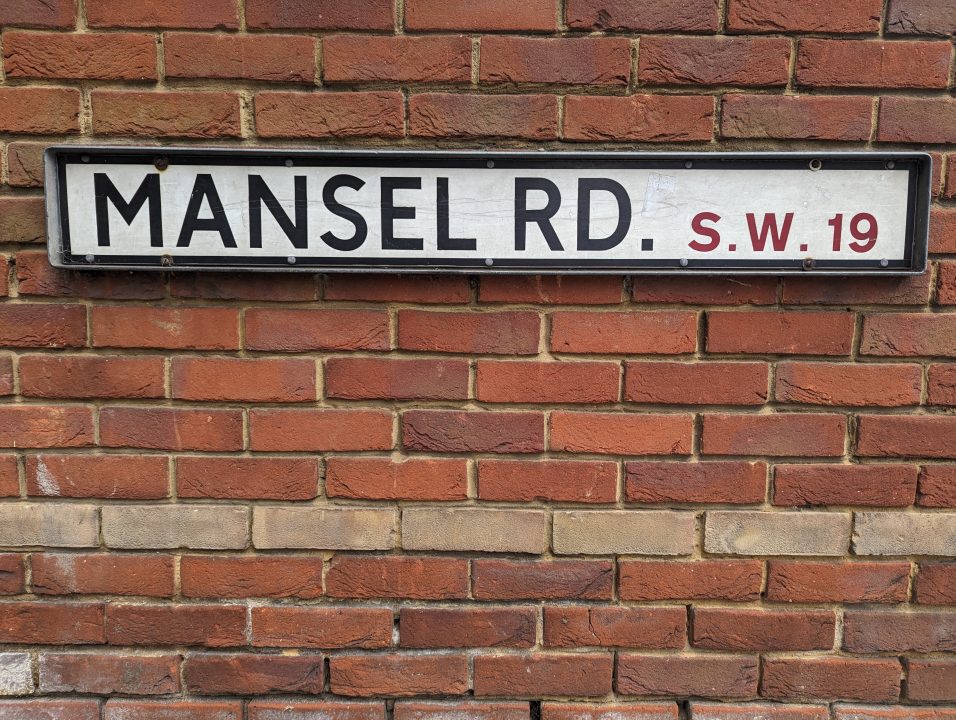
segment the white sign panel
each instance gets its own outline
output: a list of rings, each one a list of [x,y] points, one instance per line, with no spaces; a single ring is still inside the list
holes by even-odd
[[[696,155],[312,152],[86,148],[54,148],[47,156],[52,263],[62,267],[189,268],[430,271],[587,272],[919,272],[925,267],[930,159],[925,154],[757,155],[700,154]]]

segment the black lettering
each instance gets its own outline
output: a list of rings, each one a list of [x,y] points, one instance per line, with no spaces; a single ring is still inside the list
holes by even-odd
[[[563,251],[564,249],[551,223],[551,218],[560,210],[561,200],[560,191],[556,184],[549,180],[542,178],[520,178],[515,179],[515,250],[522,250],[526,249],[527,225],[532,222],[537,223],[551,251]],[[537,190],[545,192],[549,198],[544,209],[531,210],[527,209],[527,194],[529,190]]]
[[[395,219],[414,219],[416,215],[415,207],[394,207],[393,191],[402,189],[421,190],[422,178],[404,177],[381,177],[381,209],[382,249],[407,250],[423,250],[423,238],[395,238],[393,224]]]
[[[437,182],[437,250],[466,251],[474,251],[476,247],[476,238],[450,238],[450,220],[449,179],[444,177],[438,177]]]
[[[224,247],[231,248],[237,247],[234,236],[225,214],[222,203],[210,174],[197,174],[177,243],[177,247],[189,247],[193,234],[197,231],[210,231],[219,233]],[[212,218],[198,218],[204,198],[207,201],[213,214]]]
[[[630,199],[626,190],[619,182],[605,178],[581,178],[578,182],[577,245],[577,249],[583,251],[604,251],[615,247],[623,241],[629,231],[632,215]],[[616,200],[619,208],[617,226],[610,236],[603,238],[591,238],[590,233],[591,195],[592,191],[603,191],[611,193]]]
[[[149,221],[150,243],[151,247],[162,247],[163,241],[162,212],[159,173],[148,173],[128,204],[105,173],[94,173],[95,212],[97,227],[97,245],[103,247],[110,246],[109,216],[107,202],[111,203],[126,223],[130,225],[145,203],[149,205],[148,213]]]
[[[351,238],[339,238],[330,231],[321,235],[321,239],[332,248],[341,251],[354,251],[362,245],[367,237],[368,228],[364,217],[357,211],[336,201],[335,192],[342,187],[347,187],[353,190],[360,190],[366,183],[354,175],[340,174],[334,176],[328,180],[323,188],[323,201],[328,210],[335,215],[351,222],[355,227],[355,232]]]
[[[295,222],[293,223],[285,212],[273,193],[260,175],[249,175],[250,248],[262,248],[262,204],[264,204],[294,247],[298,249],[308,248],[307,227],[307,180],[305,176],[294,176],[294,202]]]

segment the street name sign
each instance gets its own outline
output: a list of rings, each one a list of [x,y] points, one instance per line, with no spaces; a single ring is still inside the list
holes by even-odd
[[[49,254],[52,265],[65,268],[415,272],[800,274],[915,274],[926,268],[931,160],[925,153],[657,153],[397,151],[88,147],[53,146],[45,154]]]

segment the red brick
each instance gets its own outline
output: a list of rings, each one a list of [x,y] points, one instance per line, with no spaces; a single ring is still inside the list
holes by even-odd
[[[945,42],[886,42],[875,40],[833,40],[801,39],[795,72],[797,83],[804,86],[820,87],[889,88],[946,88],[948,81],[951,46]]]
[[[620,392],[620,365],[610,362],[516,362],[479,361],[477,365],[476,388],[478,401],[501,403],[602,403],[617,402]]]
[[[430,410],[409,410],[402,414],[402,444],[406,449],[442,452],[534,453],[544,451],[544,415],[539,412],[505,412]]]
[[[13,361],[12,356],[0,356],[0,395],[4,395],[8,396],[14,394],[14,380]],[[0,479],[0,487],[4,484]]]
[[[582,30],[600,30],[617,31],[621,30],[697,32],[716,31],[718,27],[718,3],[714,0],[568,0],[566,8],[566,22],[569,27]]]
[[[360,410],[342,409],[329,409],[309,410],[253,409],[249,414],[250,449],[270,451],[313,451],[388,450],[392,448],[392,413],[375,409]]]
[[[264,29],[348,30],[392,30],[394,26],[394,0],[354,0],[345,4],[334,0],[248,0],[246,7],[246,20],[249,27]]]
[[[694,611],[692,643],[694,647],[715,650],[747,650],[764,651],[827,650],[833,648],[835,631],[835,617],[833,611],[802,611],[742,610],[696,607]]]
[[[949,306],[956,305],[956,263],[939,263],[937,267],[938,281],[937,304],[943,306]],[[954,233],[954,239],[956,239],[956,233]],[[954,213],[954,218],[956,218],[956,213]]]
[[[254,308],[245,312],[245,345],[246,349],[279,352],[305,352],[317,350],[385,350],[389,348],[389,318],[386,312],[378,310],[343,310],[279,309]]]
[[[179,457],[176,462],[177,496],[183,498],[248,499],[279,500],[307,500],[315,498],[318,493],[318,465],[316,460],[311,458],[216,457]]]
[[[141,702],[130,700],[111,699],[107,701],[104,710],[104,720],[123,720],[134,717],[138,720],[167,720],[174,718],[178,720],[242,720],[242,704],[238,701],[166,701]]]
[[[909,563],[845,562],[817,562],[786,560],[769,560],[766,599],[773,602],[824,603],[836,602],[840,603],[907,602],[910,567]]]
[[[407,0],[405,8],[405,24],[409,30],[458,30],[473,31],[477,30],[500,31],[553,31],[557,30],[557,10],[553,2],[546,0],[533,0],[517,5],[499,0],[474,0],[466,5],[450,5],[440,0]]]
[[[520,502],[544,501],[577,503],[613,503],[616,497],[617,477],[617,464],[613,462],[589,461],[578,462],[559,460],[511,461],[506,460],[478,460],[478,499],[491,501]]]
[[[956,647],[956,615],[939,612],[891,612],[855,610],[845,612],[844,621],[843,648],[849,652],[860,653],[888,652],[899,653],[914,652],[918,653],[941,652],[952,652]]]
[[[850,34],[859,33],[876,33],[879,29],[882,5],[880,0],[853,0],[834,7],[827,6],[825,12],[816,0],[731,0],[728,9],[728,28],[733,31],[760,32],[821,32]]]
[[[93,121],[93,133],[97,135],[184,138],[236,138],[241,135],[239,95],[228,92],[177,92],[93,90],[91,94]]]
[[[776,371],[775,396],[778,401],[803,404],[864,407],[881,406],[887,407],[919,404],[922,384],[922,368],[918,365],[875,364],[868,365],[796,362],[778,363]]]
[[[761,504],[766,496],[767,468],[764,463],[718,461],[701,463],[653,462],[630,462],[625,464],[625,496],[627,501],[645,503],[710,503],[733,504]]]
[[[956,209],[948,208],[932,207],[930,217],[929,252],[935,254],[956,254]],[[949,288],[949,278],[947,273],[942,273],[940,279],[940,297],[938,301],[941,305],[952,302],[949,298],[953,297]],[[947,267],[945,264],[941,266],[941,270]]]
[[[0,25],[7,26],[23,26],[69,28],[74,24],[75,8],[75,0],[54,0],[50,2],[44,2],[40,0],[8,0],[0,10]]]
[[[558,702],[544,702],[541,707],[541,717],[545,720],[678,720],[678,705],[672,702],[648,703],[628,703],[622,704],[600,703],[590,704]]]
[[[394,711],[394,720],[446,720],[450,717],[460,717],[472,720],[530,720],[529,703],[498,701],[484,703],[471,701],[450,703],[405,701],[395,702]]]
[[[620,304],[622,297],[622,278],[613,276],[573,276],[547,275],[513,276],[487,275],[480,278],[479,301],[489,303],[529,303],[551,305],[591,305]]]
[[[42,135],[74,134],[79,132],[80,93],[78,89],[61,87],[33,87],[21,86],[0,88],[0,132]]]
[[[829,720],[830,716],[829,709],[822,705],[796,705],[762,704],[752,703],[736,705],[721,704],[710,704],[691,702],[690,707],[691,717],[695,720],[752,720],[757,717],[763,720]]]
[[[285,301],[314,301],[318,297],[316,277],[308,274],[251,273],[244,272],[228,273],[214,272],[216,273],[176,273],[170,276],[170,296],[179,298],[221,300]],[[138,279],[142,278],[142,274],[134,276]]]
[[[331,692],[338,695],[361,697],[433,695],[460,695],[466,693],[470,687],[468,667],[470,662],[465,655],[416,655],[380,654],[362,656],[338,655],[332,657],[330,666]]]
[[[802,305],[806,304],[827,305],[870,304],[891,305],[924,305],[928,302],[930,294],[930,273],[924,273],[918,276],[894,277],[846,277],[835,283],[831,277],[789,277],[784,279],[782,300],[785,305]]]
[[[899,34],[952,35],[956,26],[956,8],[946,3],[940,3],[933,0],[891,0],[888,10],[887,23],[887,33]]]
[[[98,306],[93,308],[92,327],[93,346],[100,347],[148,348],[227,350],[239,348],[238,310],[230,308],[172,308],[121,306]]]
[[[673,303],[689,305],[740,305],[744,304],[765,305],[776,303],[777,278],[762,277],[712,277],[698,276],[690,277],[638,276],[632,279],[631,297],[637,303]]]
[[[520,561],[487,559],[476,559],[472,563],[473,596],[480,600],[611,600],[614,565],[610,561],[568,560]]]
[[[17,459],[15,455],[0,455],[0,497],[15,497],[20,495],[19,470],[18,471]]]
[[[370,648],[383,648],[391,645],[392,633],[392,611],[387,608],[327,607],[253,607],[252,612],[252,645],[258,647],[343,648],[347,647]]]
[[[229,605],[127,605],[109,604],[106,613],[106,635],[110,645],[199,645],[211,647],[235,647],[247,644],[246,635],[247,610],[245,606]]]
[[[27,494],[33,496],[127,499],[159,499],[169,496],[168,459],[161,456],[106,455],[55,455],[43,454],[26,457],[25,470]]]
[[[489,36],[481,39],[481,64],[479,77],[481,83],[538,83],[581,84],[590,86],[611,85],[627,85],[630,76],[631,56],[630,42],[624,38],[528,38],[497,36]]]
[[[326,717],[338,720],[385,720],[385,702],[365,703],[327,702],[291,702],[287,700],[269,701],[255,699],[248,704],[248,720],[311,720],[317,717]]]
[[[903,457],[956,458],[956,449],[951,442],[956,426],[956,416],[862,416],[859,421],[857,454],[861,456],[884,457]]]
[[[762,455],[773,456],[838,457],[844,454],[844,440],[847,425],[845,416],[832,414],[793,413],[789,414],[777,413],[769,415],[749,415],[713,414],[704,416],[702,432],[702,453],[717,455]]]
[[[788,83],[791,51],[790,43],[786,38],[688,37],[647,36],[640,43],[638,79],[644,84],[659,85],[697,85],[782,86]]]
[[[58,398],[162,398],[165,394],[165,370],[163,357],[81,356],[57,355],[30,355],[19,358],[21,394],[27,397]]]
[[[391,36],[342,35],[323,38],[323,77],[326,83],[346,82],[449,83],[467,83],[471,82],[472,40],[464,36]]]
[[[315,79],[315,42],[311,37],[287,35],[233,35],[198,33],[166,33],[163,43],[166,77],[244,79],[274,82],[302,82],[312,84]]]
[[[56,700],[32,699],[18,700],[0,700],[0,717],[4,720],[18,720],[22,719],[37,720],[100,720],[100,703],[96,700]]]
[[[327,496],[367,500],[464,500],[467,496],[467,464],[465,460],[451,459],[411,458],[398,462],[388,458],[366,458],[332,457],[327,460],[325,478],[325,491]]]
[[[619,594],[622,600],[704,600],[751,601],[759,598],[762,584],[762,563],[758,560],[713,560],[682,562],[651,560],[646,561],[622,560],[619,566]]]
[[[926,605],[947,605],[956,603],[956,564],[938,563],[927,563],[919,563],[919,571],[914,581],[914,598],[916,602]]]
[[[202,410],[160,407],[144,408],[122,407],[105,407],[100,410],[100,445],[106,447],[128,447],[166,450],[229,451],[241,450],[243,446],[242,415],[238,410]]]
[[[937,356],[956,357],[956,315],[921,313],[865,314],[860,352],[865,355],[892,356]]]
[[[5,405],[0,407],[0,447],[13,448],[42,448],[83,447],[92,446],[94,439],[92,413],[88,408],[69,406],[56,407]]]
[[[696,348],[697,318],[696,313],[685,311],[672,311],[613,313],[563,311],[552,313],[550,347],[553,352],[615,354],[677,354],[693,352]]]
[[[638,94],[624,97],[604,97],[585,95],[574,95],[566,97],[564,120],[564,139],[571,140],[601,142],[640,141],[653,142],[677,142],[710,141],[713,135],[714,100],[711,96],[691,95],[687,96]]]
[[[906,706],[879,707],[871,706],[856,706],[845,705],[841,706],[835,706],[834,720],[954,720],[956,713],[947,708]]]
[[[708,312],[707,351],[713,353],[793,354],[822,355],[848,355],[851,350],[854,328],[854,315],[849,312],[782,312],[769,311]]]
[[[327,397],[350,399],[412,399],[463,400],[468,398],[469,364],[463,360],[406,360],[348,357],[329,358],[325,364],[325,385]]]
[[[522,655],[495,656],[479,655],[474,659],[474,696],[536,696],[549,695],[576,696],[603,696],[611,692],[613,657],[610,653],[593,654],[587,653],[574,654]]]
[[[877,140],[885,142],[926,143],[956,143],[956,101],[951,98],[931,98],[887,96],[881,99],[879,115],[879,129]]]
[[[915,503],[917,475],[915,466],[870,464],[864,465],[795,464],[791,465],[776,465],[774,475],[774,505],[786,506],[839,505],[889,507],[905,507]]]
[[[322,575],[323,561],[319,558],[274,555],[254,557],[248,556],[231,557],[225,556],[183,555],[180,568],[182,595],[188,597],[219,599],[237,599],[255,597],[312,599],[322,596]]]
[[[468,596],[468,560],[448,557],[382,556],[337,555],[331,559],[326,579],[327,594],[332,597],[347,598],[395,598],[425,600],[439,600],[462,599]]]
[[[956,466],[942,465],[926,465],[921,468],[918,481],[917,504],[926,507],[956,507]]]
[[[566,648],[591,647],[622,647],[648,649],[683,649],[685,645],[687,617],[685,607],[657,607],[582,606],[545,606],[543,610],[543,643],[545,647]]]
[[[229,0],[214,0],[198,5],[187,0],[170,0],[161,4],[147,3],[130,4],[124,0],[88,0],[86,7],[87,21],[91,27],[161,27],[203,29],[237,29],[239,25],[236,5]]]
[[[25,581],[25,576],[22,556],[18,554],[8,553],[2,553],[0,556],[0,595],[16,595],[24,593]]]
[[[481,647],[506,647],[529,648],[535,644],[537,610],[532,607],[482,608],[401,608],[399,624],[402,648],[458,648]]]
[[[185,685],[190,693],[201,695],[260,695],[274,693],[295,693],[322,694],[324,687],[323,657],[318,655],[291,657],[271,655],[235,654],[192,654],[187,659],[184,666]]]
[[[715,654],[692,656],[646,656],[635,654],[618,653],[616,673],[616,689],[619,694],[645,696],[675,695],[682,696],[688,695],[722,699],[752,698],[757,694],[758,674],[757,656],[738,655],[734,656]]]
[[[7,77],[18,78],[89,80],[119,80],[138,81],[153,80],[157,78],[156,57],[157,51],[155,39],[151,35],[138,33],[75,33],[6,32],[3,36],[4,68]]]
[[[43,203],[42,198],[32,196],[0,197],[0,241],[12,243],[43,243],[46,235]],[[3,281],[6,286],[8,274],[4,266]],[[3,265],[8,266],[6,260]]]
[[[86,344],[86,309],[83,305],[25,304],[7,304],[0,306],[0,345],[14,347],[28,347],[49,348],[78,347]]]
[[[641,403],[692,405],[716,404],[723,405],[761,405],[766,402],[769,368],[766,363],[678,362],[626,362],[624,400]]]
[[[505,312],[485,313],[463,312],[431,312],[416,310],[401,310],[398,314],[398,345],[401,349],[418,351],[486,354],[531,355],[538,353],[540,318],[535,312]]]
[[[928,376],[928,404],[952,406],[956,404],[956,366],[945,364],[934,364],[929,367]]]
[[[203,401],[277,402],[307,402],[316,400],[316,366],[313,360],[255,358],[251,359],[182,357],[172,359],[171,382],[172,397],[176,399]]]
[[[174,566],[172,556],[162,555],[89,553],[73,554],[50,554],[34,553],[31,558],[32,570],[32,590],[39,595],[58,595],[81,594],[161,597],[168,598],[174,594]]]
[[[256,129],[260,138],[288,138],[367,137],[398,138],[404,136],[403,100],[401,93],[392,91],[335,93],[329,92],[300,93],[265,91],[257,94],[255,101]]]
[[[586,452],[617,455],[683,455],[691,452],[693,430],[691,416],[683,414],[677,415],[617,413],[593,413],[556,411],[551,414],[551,430],[549,447],[554,450],[570,452]]]
[[[446,137],[469,138],[496,137],[535,140],[555,140],[558,136],[558,104],[556,96],[540,94],[532,95],[471,95],[444,93],[425,93],[412,95],[409,100],[409,136],[439,138]]]
[[[424,304],[466,303],[470,300],[471,292],[468,276],[458,275],[405,275],[359,274],[346,273],[325,276],[325,299],[335,301],[404,302]]]
[[[18,291],[21,296],[74,297],[90,299],[107,299],[112,301],[130,299],[156,300],[165,297],[164,281],[161,274],[150,275],[111,271],[103,272],[89,271],[75,272],[51,267],[46,253],[24,252],[16,255],[16,271],[18,283]]]
[[[898,659],[867,659],[832,657],[828,658],[806,658],[776,659],[767,658],[763,659],[761,696],[775,700],[823,700],[828,699],[891,702],[899,699],[901,668]]]
[[[101,644],[105,642],[104,631],[104,604],[98,603],[11,602],[0,604],[0,642],[14,644],[51,644],[60,645]]]
[[[179,655],[147,656],[79,653],[42,653],[39,662],[39,691],[46,693],[57,693],[61,692],[109,695],[162,695],[180,692],[179,667]]]
[[[937,702],[956,700],[956,662],[924,660],[908,660],[907,695],[908,700]]]
[[[723,97],[720,135],[726,138],[763,138],[778,139],[864,141],[870,138],[873,98],[861,96],[794,96],[772,95],[727,95]]]

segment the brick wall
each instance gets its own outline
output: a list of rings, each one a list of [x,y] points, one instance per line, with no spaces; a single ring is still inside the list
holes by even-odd
[[[956,3],[941,0],[361,0],[2,0],[0,252],[0,596],[0,720],[851,720],[956,719],[956,274],[956,153],[953,45]],[[40,151],[62,141],[249,145],[661,149],[928,149],[936,156],[930,272],[910,279],[373,276],[63,273],[50,268],[43,252]]]

